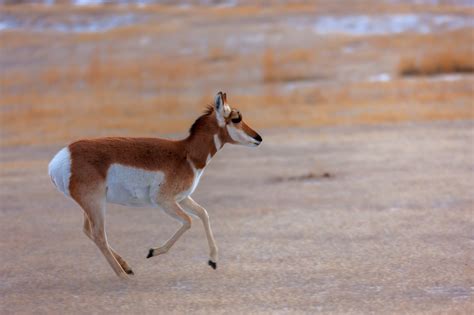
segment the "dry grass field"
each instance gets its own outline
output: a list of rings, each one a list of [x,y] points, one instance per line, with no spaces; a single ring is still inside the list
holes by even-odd
[[[474,6],[467,1],[384,1],[366,0],[346,2],[317,0],[308,2],[217,1],[213,6],[191,1],[169,4],[79,6],[57,0],[55,5],[0,3],[0,285],[0,314],[77,314],[90,313],[145,314],[231,313],[240,314],[292,313],[367,314],[474,314],[474,103]],[[221,256],[217,272],[206,266],[207,247],[204,233],[198,220],[168,254],[146,261],[147,249],[166,240],[178,226],[171,219],[153,209],[108,208],[109,241],[134,267],[136,278],[126,283],[117,279],[95,246],[82,233],[81,209],[54,190],[47,175],[47,163],[58,150],[74,139],[110,135],[184,137],[189,126],[219,90],[227,91],[230,104],[240,109],[246,122],[262,134],[263,146],[253,149],[227,146],[211,163],[193,197],[208,209]]]

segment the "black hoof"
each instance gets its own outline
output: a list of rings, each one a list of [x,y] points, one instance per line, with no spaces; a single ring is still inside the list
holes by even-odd
[[[125,272],[130,275],[134,275],[134,273],[132,269],[128,269],[130,270],[126,270]]]
[[[154,253],[154,250],[152,249],[150,249],[146,258],[150,258],[153,257]]]
[[[209,266],[211,266],[215,271],[217,268],[217,263],[212,261],[213,260],[209,260],[208,262]]]

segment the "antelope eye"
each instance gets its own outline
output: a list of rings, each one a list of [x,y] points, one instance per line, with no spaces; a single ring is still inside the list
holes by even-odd
[[[239,123],[242,119],[241,115],[239,114],[240,115],[236,118],[231,119],[232,122],[235,123]]]

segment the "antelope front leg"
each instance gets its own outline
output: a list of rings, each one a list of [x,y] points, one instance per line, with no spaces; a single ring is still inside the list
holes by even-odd
[[[187,215],[177,203],[174,201],[163,205],[163,209],[167,214],[176,219],[182,223],[182,225],[175,233],[163,246],[155,248],[151,248],[146,258],[151,258],[151,257],[166,253],[174,244],[181,236],[186,231],[191,228],[191,219],[189,215]]]
[[[210,226],[209,217],[207,211],[190,197],[187,197],[180,203],[184,208],[187,211],[199,217],[203,223],[208,242],[210,251],[210,258],[208,263],[213,269],[217,269],[217,261],[218,251],[212,231]]]

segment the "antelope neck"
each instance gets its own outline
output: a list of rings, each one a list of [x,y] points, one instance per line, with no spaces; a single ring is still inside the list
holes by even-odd
[[[203,169],[209,162],[214,155],[222,148],[224,144],[217,133],[215,134],[199,134],[189,138],[186,141],[187,157],[193,164],[197,169]]]

